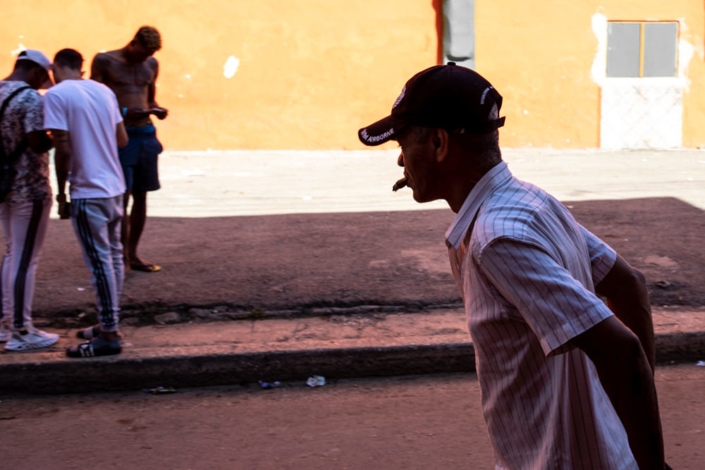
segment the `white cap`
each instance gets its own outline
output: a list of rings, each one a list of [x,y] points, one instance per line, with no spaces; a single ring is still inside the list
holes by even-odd
[[[36,50],[28,49],[21,51],[17,58],[17,61],[24,60],[29,60],[41,66],[49,73],[52,69],[51,70],[52,65],[51,61],[40,51]],[[54,85],[50,77],[42,86],[41,89],[47,89]]]

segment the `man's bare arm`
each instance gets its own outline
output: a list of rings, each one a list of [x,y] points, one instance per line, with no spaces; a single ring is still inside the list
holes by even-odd
[[[56,149],[55,154],[55,171],[57,179],[59,196],[65,194],[65,187],[69,172],[70,166],[71,151],[69,143],[69,131],[51,129],[51,132],[53,136]]]
[[[640,469],[656,469],[661,470],[665,469],[663,439],[656,390],[652,371],[639,339],[615,317],[611,316],[575,338],[571,342],[584,351],[594,364],[601,382],[627,433],[630,447]]]
[[[129,141],[129,138],[124,125],[124,122],[119,122],[116,127],[116,134],[117,146],[123,148],[121,147],[126,147]]]
[[[33,131],[26,134],[27,141],[30,149],[31,149],[36,153],[43,153],[48,151],[53,147],[53,143],[51,139],[48,135],[46,131],[42,130]]]
[[[653,323],[648,292],[643,274],[629,265],[624,259],[618,256],[614,266],[600,283],[596,287],[596,292],[608,299],[608,305],[618,319],[638,337],[640,341],[653,372],[655,367],[655,347]]]
[[[154,72],[154,76],[152,80],[148,86],[148,103],[151,108],[157,108],[159,107],[156,101],[156,82],[158,77],[159,71],[159,66],[158,62],[155,58],[151,57],[148,59],[148,63]]]
[[[156,82],[158,77],[159,71],[159,65],[157,60],[152,57],[148,60],[150,65],[154,71],[154,79],[149,83],[148,88],[148,106],[149,104],[151,114],[155,115],[158,119],[162,120],[166,118],[168,114],[168,110],[164,108],[160,107],[156,101]]]
[[[105,73],[107,69],[109,58],[103,53],[98,53],[93,59],[91,66],[91,79],[106,84],[106,78]]]

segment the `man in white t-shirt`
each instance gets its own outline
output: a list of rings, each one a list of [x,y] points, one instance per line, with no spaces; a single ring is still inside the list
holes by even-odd
[[[121,350],[118,328],[119,302],[124,277],[123,248],[120,239],[125,184],[116,148],[126,146],[128,140],[115,95],[108,87],[95,81],[82,79],[83,56],[73,49],[63,49],[55,55],[53,73],[56,84],[45,97],[45,128],[53,133],[56,149],[55,162],[59,193],[57,199],[61,218],[71,218],[82,249],[85,262],[92,273],[91,280],[95,290],[99,314],[99,325],[80,331],[77,337],[90,340],[67,350],[68,357],[89,357],[119,354]],[[67,178],[70,184],[71,204],[66,201],[65,188]]]

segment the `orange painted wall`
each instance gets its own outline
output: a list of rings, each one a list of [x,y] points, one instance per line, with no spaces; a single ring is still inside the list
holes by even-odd
[[[684,95],[683,146],[696,147],[705,145],[705,68],[703,62],[703,39],[705,35],[705,9],[702,1],[696,0],[580,1],[546,0],[527,2],[512,0],[476,0],[476,69],[491,81],[504,96],[503,112],[507,117],[506,127],[501,131],[502,146],[527,147],[582,148],[599,147],[600,90],[590,73],[597,50],[598,42],[592,29],[592,15],[600,12],[610,20],[681,20],[680,35],[696,48],[687,72],[691,84]]]
[[[0,75],[5,76],[11,69],[18,45],[41,50],[50,57],[64,46],[78,49],[88,60],[86,71],[95,52],[123,47],[143,23],[156,26],[162,32],[164,47],[156,56],[161,65],[157,101],[171,110],[169,119],[156,123],[165,146],[172,150],[234,149],[332,149],[363,148],[357,139],[356,129],[388,114],[406,79],[419,70],[436,63],[438,41],[433,0],[361,0],[350,2],[323,0],[205,0],[152,0],[147,2],[128,0],[65,0],[59,3],[45,0],[4,0],[0,20]],[[225,61],[232,55],[241,60],[237,73],[229,80],[223,75]]]
[[[158,26],[164,38],[164,49],[156,54],[161,66],[157,100],[172,111],[168,120],[157,123],[162,140],[170,150],[237,149],[363,149],[356,136],[356,129],[386,115],[405,81],[414,73],[437,62],[438,35],[436,10],[441,0],[362,0],[354,2],[307,0],[288,2],[281,0],[154,0],[150,2],[93,0],[67,0],[59,3],[42,0],[5,0],[0,19],[0,76],[10,72],[19,44],[44,51],[49,57],[64,46],[79,49],[89,61],[96,52],[123,47],[142,23]],[[700,0],[644,0],[637,2],[583,0],[575,3],[556,0],[521,2],[514,0],[476,0],[476,69],[490,79],[505,97],[503,110],[508,119],[502,134],[503,147],[591,148],[599,146],[600,90],[590,74],[598,43],[592,29],[592,16],[599,12],[611,20],[681,20],[681,36],[696,48],[687,72],[690,85],[684,96],[683,146],[692,147],[705,146],[705,69],[702,40],[705,36],[705,8]],[[237,72],[230,80],[223,76],[224,63],[231,54],[241,61]]]

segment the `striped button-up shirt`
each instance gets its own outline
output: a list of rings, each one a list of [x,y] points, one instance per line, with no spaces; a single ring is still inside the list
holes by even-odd
[[[478,378],[481,385],[484,415],[494,449],[497,469],[636,469],[637,465],[630,450],[625,430],[601,384],[594,365],[582,351],[573,346],[569,341],[613,314],[595,294],[595,287],[614,265],[616,254],[610,247],[578,224],[563,205],[543,190],[514,178],[505,163],[501,162],[486,174],[472,190],[446,234],[454,276],[463,296],[469,328],[475,349]]]

